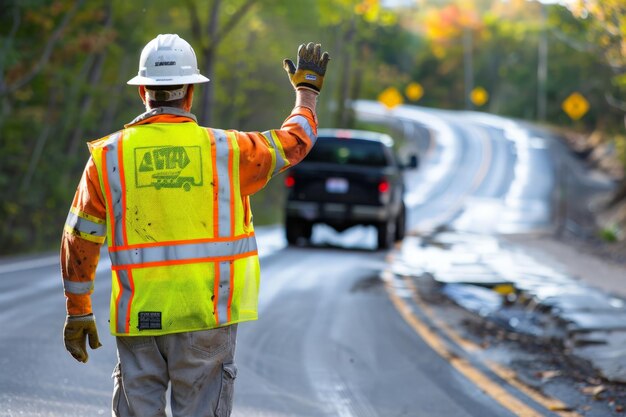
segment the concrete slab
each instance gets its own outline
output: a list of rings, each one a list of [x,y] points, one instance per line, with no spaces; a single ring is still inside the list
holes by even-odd
[[[581,287],[576,291],[571,291],[548,297],[542,300],[543,304],[551,306],[554,310],[558,310],[563,313],[572,312],[594,311],[601,313],[626,314],[623,301],[613,298],[598,290],[591,288]]]
[[[592,311],[590,312],[563,312],[558,315],[559,319],[566,323],[567,329],[570,332],[586,332],[598,330],[604,330],[608,331],[613,330],[626,330],[626,313],[611,313]]]
[[[573,354],[588,360],[592,363],[597,370],[601,373],[603,377],[611,381],[626,383],[626,331],[612,332],[606,332],[594,332],[584,337],[593,340],[601,340],[605,342],[601,344],[597,343],[587,344],[583,346],[573,348]]]
[[[503,306],[503,300],[501,296],[493,291],[479,286],[463,284],[456,284],[452,283],[444,286],[442,289],[443,294],[447,296],[457,304],[466,309],[482,316],[486,316],[492,314]]]

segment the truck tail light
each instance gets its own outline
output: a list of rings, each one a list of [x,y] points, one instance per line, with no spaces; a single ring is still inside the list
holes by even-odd
[[[386,180],[381,180],[378,186],[378,189],[380,193],[386,193],[389,191],[390,187],[390,185],[388,181]]]
[[[288,188],[292,188],[295,184],[295,179],[293,175],[291,174],[289,174],[289,175],[285,177],[285,186]]]

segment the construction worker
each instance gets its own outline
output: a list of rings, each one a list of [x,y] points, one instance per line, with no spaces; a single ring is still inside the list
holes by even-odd
[[[87,363],[86,339],[93,350],[101,346],[90,301],[101,247],[106,238],[112,268],[112,291],[110,303],[110,331],[116,338],[118,362],[114,372],[113,416],[165,416],[166,390],[170,383],[172,416],[229,416],[232,408],[234,380],[237,374],[234,358],[237,323],[256,319],[260,272],[249,197],[264,187],[271,177],[302,161],[315,142],[317,129],[316,100],[322,86],[329,56],[311,43],[299,47],[297,65],[286,59],[283,64],[296,91],[295,107],[280,129],[250,133],[201,127],[190,112],[195,85],[210,81],[199,72],[194,51],[186,41],[174,34],[158,35],[141,52],[138,75],[127,82],[136,86],[147,111],[117,132],[88,144],[91,155],[79,184],[64,229],[60,254],[67,313],[64,329],[65,347],[76,360]]]

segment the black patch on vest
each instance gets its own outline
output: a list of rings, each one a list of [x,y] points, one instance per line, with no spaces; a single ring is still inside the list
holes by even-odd
[[[162,329],[161,318],[161,312],[139,312],[139,321],[138,330],[158,330]]]

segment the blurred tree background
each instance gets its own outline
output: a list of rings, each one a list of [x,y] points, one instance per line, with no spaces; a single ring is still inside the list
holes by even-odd
[[[119,0],[4,0],[0,8],[0,254],[52,249],[57,245],[69,205],[88,155],[85,143],[115,131],[144,110],[135,89],[125,84],[135,74],[142,46],[159,33],[177,33],[195,47],[201,72],[212,80],[197,92],[193,110],[204,125],[243,130],[263,130],[279,126],[293,105],[293,93],[281,66],[284,57],[294,58],[298,44],[309,41],[321,42],[332,58],[319,107],[320,126],[351,126],[355,123],[349,104],[352,99],[374,99],[389,86],[404,92],[409,83],[420,83],[424,96],[405,99],[405,103],[448,109],[470,109],[541,122],[586,133],[595,132],[596,144],[610,147],[625,163],[624,114],[626,110],[626,25],[626,0],[572,0],[565,5],[523,0],[494,1],[376,0],[184,0],[176,3],[162,0],[123,1]],[[254,198],[256,224],[281,221],[279,180]],[[590,104],[589,112],[574,122],[562,111],[562,101],[575,91],[583,95]],[[490,97],[481,107],[472,103],[467,95],[475,87],[482,87]]]

